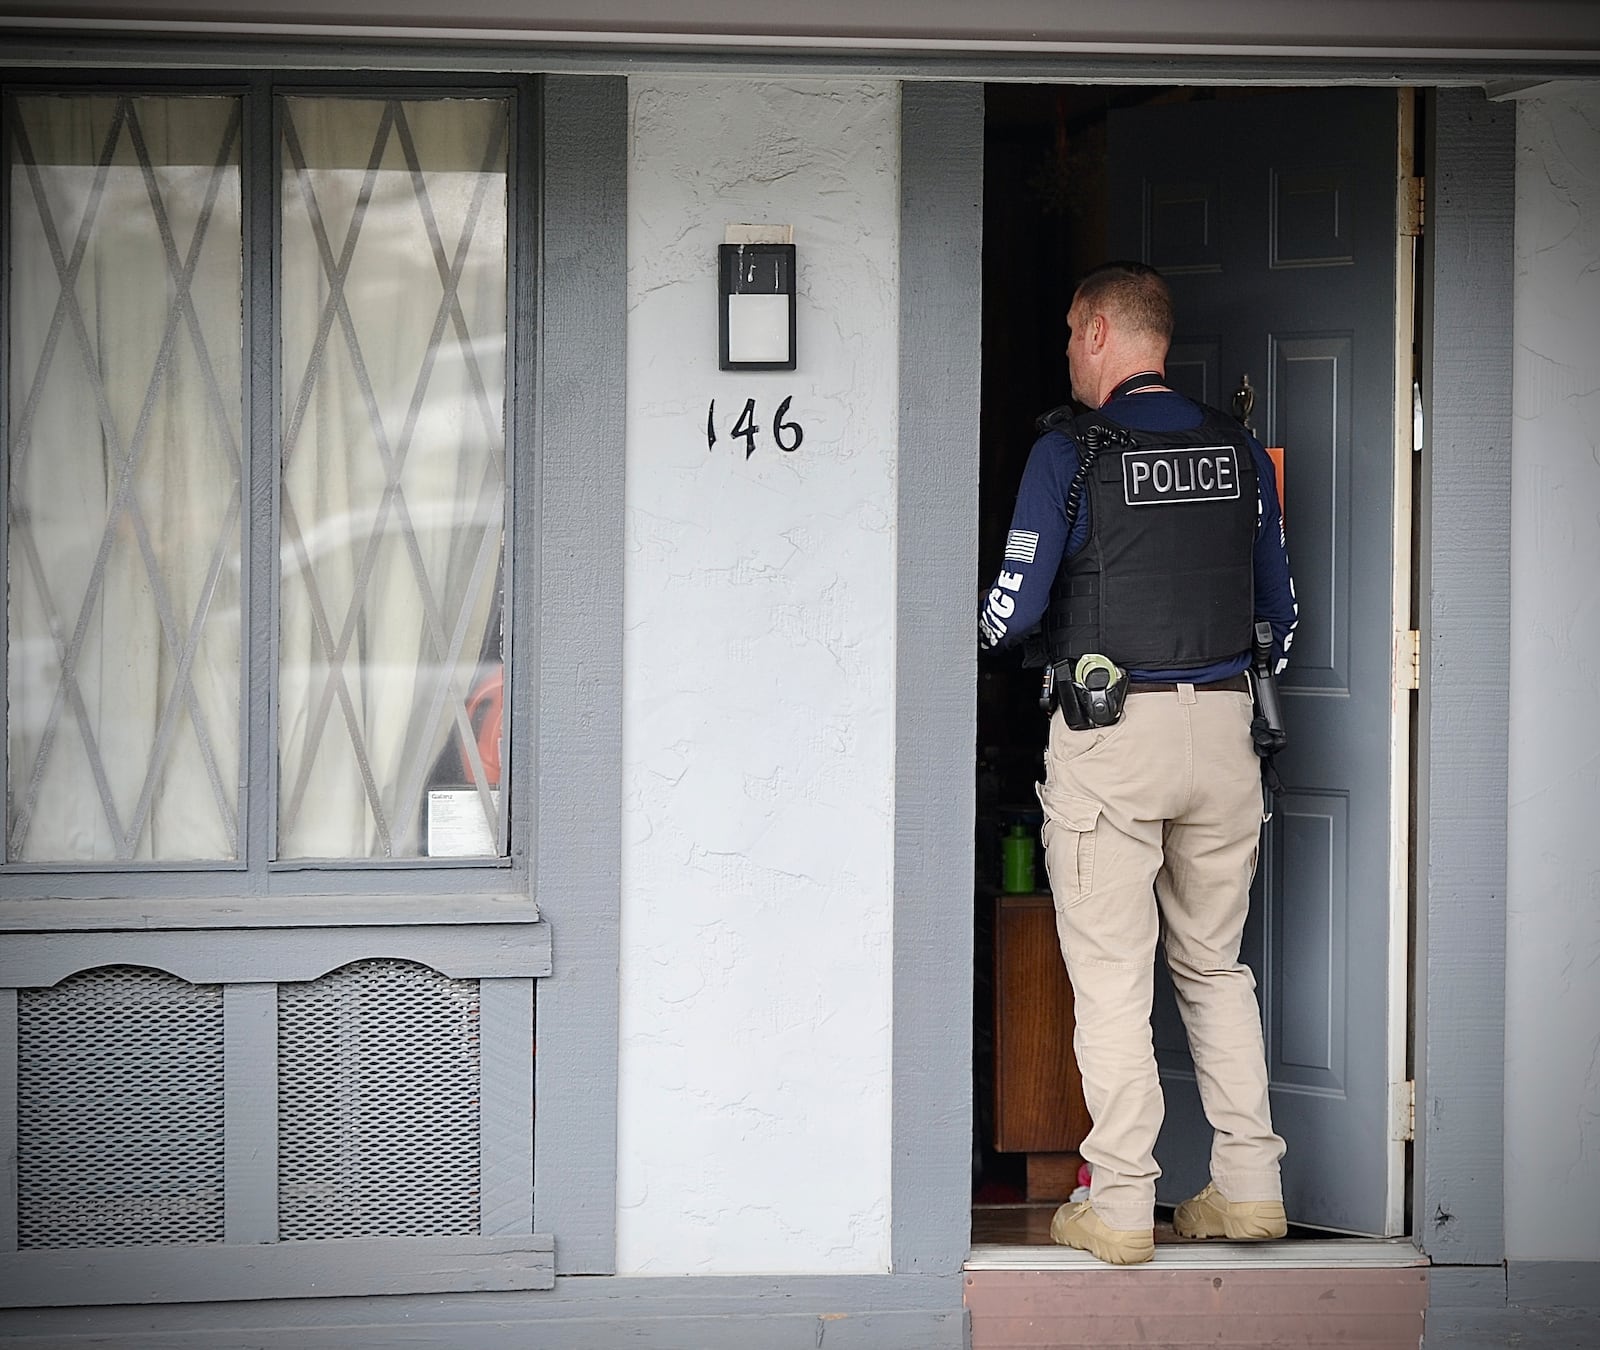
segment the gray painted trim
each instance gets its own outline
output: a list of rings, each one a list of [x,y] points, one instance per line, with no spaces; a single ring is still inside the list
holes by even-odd
[[[1488,103],[1478,91],[1445,90],[1433,98],[1424,274],[1428,429],[1423,470],[1422,687],[1419,706],[1417,1085],[1416,1237],[1435,1262],[1493,1265],[1504,1256],[1504,1016],[1508,750],[1509,582],[1515,107]]]
[[[1591,1350],[1600,1344],[1600,1315],[1575,1309],[1534,1309],[1510,1305],[1497,1309],[1458,1310],[1446,1307],[1430,1308],[1425,1312],[1422,1350]]]
[[[744,1314],[704,1310],[698,1299],[684,1309],[645,1320],[627,1314],[593,1315],[570,1321],[492,1326],[477,1324],[443,1338],[438,1327],[413,1320],[377,1326],[339,1322],[331,1339],[322,1323],[290,1325],[283,1320],[259,1329],[238,1330],[224,1309],[207,1317],[202,1306],[179,1329],[154,1335],[144,1330],[149,1318],[121,1322],[108,1340],[84,1343],[117,1350],[306,1350],[307,1346],[357,1350],[507,1350],[535,1346],[540,1350],[746,1350],[926,1350],[961,1350],[967,1343],[966,1312],[960,1307],[939,1311],[827,1312],[762,1311]],[[55,1335],[38,1336],[22,1332],[5,1340],[9,1350],[63,1350],[65,1342]],[[1552,1350],[1570,1350],[1571,1342],[1562,1342]]]
[[[275,114],[267,77],[256,75],[245,95],[241,154],[244,264],[242,396],[243,505],[240,539],[247,573],[240,579],[244,653],[261,653],[269,673],[277,670],[279,551],[278,513],[281,460],[278,444],[279,364],[276,241],[279,227],[277,197],[281,177],[271,170],[276,164]],[[276,831],[274,782],[276,775],[276,680],[251,677],[254,660],[243,660],[241,824],[241,862],[247,869],[271,859]],[[56,917],[73,908],[72,900],[46,889],[46,912]]]
[[[906,84],[901,92],[900,384],[898,501],[892,1182],[892,1269],[938,1273],[959,1270],[970,1248],[972,1081],[974,748],[976,741],[976,615],[982,196],[984,103],[981,85]]]
[[[7,909],[37,906],[64,916],[70,911],[63,902],[87,900],[125,901],[138,913],[144,903],[155,899],[192,901],[201,905],[260,897],[283,910],[298,902],[305,913],[301,922],[314,926],[325,912],[337,913],[339,905],[369,900],[419,903],[436,896],[456,902],[488,892],[503,893],[527,882],[519,861],[421,859],[412,861],[344,864],[273,864],[254,870],[194,868],[168,870],[148,869],[125,871],[99,867],[70,872],[30,869],[25,865],[6,866],[0,873],[6,891]]]
[[[13,1308],[159,1303],[190,1304],[258,1299],[505,1290],[544,1290],[554,1286],[552,1241],[548,1236],[349,1239],[232,1246],[202,1244],[183,1248],[181,1261],[160,1246],[17,1252],[0,1256],[0,1301]]]
[[[535,923],[540,919],[537,906],[528,895],[485,892],[471,895],[432,894],[401,896],[363,895],[280,898],[198,897],[192,899],[161,895],[144,898],[0,900],[0,933],[128,930],[304,927],[312,923],[336,925],[419,925],[505,923]]]
[[[1506,1270],[1503,1265],[1479,1266],[1436,1266],[1429,1270],[1429,1307],[1476,1308],[1504,1307],[1506,1301],[1507,1287]]]
[[[1586,1262],[1513,1262],[1508,1265],[1466,1266],[1434,1266],[1429,1273],[1429,1305],[1424,1318],[1423,1350],[1503,1350],[1513,1346],[1523,1350],[1573,1350],[1600,1345],[1600,1263]]]
[[[1600,1308],[1600,1261],[1509,1261],[1506,1266],[1508,1303],[1527,1306]]]
[[[604,1350],[623,1345],[646,1350],[753,1350],[960,1350],[967,1342],[961,1276],[708,1277],[563,1277],[544,1293],[451,1294],[425,1298],[384,1297],[294,1305],[253,1303],[219,1306],[58,1309],[0,1315],[0,1338],[13,1350],[60,1347],[70,1336],[124,1350],[230,1350],[234,1347],[299,1349],[307,1345],[474,1348],[538,1345],[539,1350]]]
[[[534,1113],[533,1052],[535,985],[532,979],[490,979],[480,982],[480,1232],[485,1236],[531,1233],[533,1225],[533,1127]]]
[[[18,999],[16,990],[0,990],[0,1253],[16,1251],[18,1242]]]
[[[309,981],[354,961],[387,958],[418,962],[454,979],[546,976],[551,970],[550,930],[543,924],[488,924],[453,927],[362,927],[256,930],[246,936],[235,929],[188,932],[141,931],[66,934],[32,933],[9,936],[0,949],[0,988],[48,987],[79,971],[107,965],[138,965],[164,970],[192,984]]]
[[[517,531],[538,531],[542,544],[539,626],[538,832],[535,896],[552,929],[557,959],[553,975],[540,986],[537,1074],[536,1227],[558,1235],[561,1273],[609,1273],[615,1266],[620,917],[622,598],[624,545],[622,416],[626,390],[627,88],[622,78],[557,77],[544,81],[537,458],[542,475],[539,516],[519,514]],[[589,597],[583,623],[570,621],[573,595]]]
[[[224,990],[224,1049],[225,1157],[224,1162],[225,1240],[229,1245],[277,1242],[278,1236],[278,1072],[266,1072],[266,1066],[276,1066],[278,1057],[278,985],[264,983],[227,986]]]
[[[383,44],[352,33],[346,41],[318,40],[316,33],[251,35],[235,31],[197,40],[110,32],[77,36],[13,26],[0,16],[0,32],[9,36],[7,59],[19,65],[144,68],[158,66],[246,69],[337,69],[619,75],[630,73],[800,77],[966,81],[1272,84],[1347,82],[1388,87],[1593,78],[1600,53],[1518,52],[1509,42],[1473,55],[1419,45],[1366,54],[1284,50],[1246,54],[1231,42],[1221,51],[1168,43],[1167,49],[1117,53],[1098,43],[1093,50],[1053,50],[1043,42],[1019,51],[881,49],[866,49],[706,40],[688,48],[641,41],[562,43],[512,36],[501,42],[466,42],[427,37]]]
[[[6,622],[0,626],[0,670],[4,670],[8,692],[10,685],[10,584],[9,580],[10,454],[12,439],[10,428],[11,382],[10,296],[11,252],[12,173],[0,171],[0,243],[0,452],[4,452],[0,464],[0,569],[6,577],[5,594]],[[0,860],[6,855],[4,840],[9,838],[11,782],[9,711],[5,713],[7,732],[0,736],[0,782],[6,786],[4,804],[0,806]],[[0,97],[0,164],[4,164],[9,153],[3,141],[11,140],[10,113],[6,97]],[[9,95],[9,91],[0,89],[0,95]]]
[[[538,232],[543,209],[540,201],[539,82],[527,77],[518,80],[509,111],[507,168],[508,246],[507,262],[504,469],[506,513],[501,566],[503,591],[501,646],[512,677],[506,689],[504,747],[511,791],[502,795],[500,806],[509,858],[517,867],[518,886],[532,899],[537,849],[537,795],[518,797],[517,784],[531,785],[536,795],[541,789],[534,738],[539,719],[540,682],[537,620],[544,539],[526,528],[527,521],[536,519],[540,487],[535,410],[534,356],[538,318],[537,300]],[[536,453],[524,453],[531,443]]]
[[[1044,50],[1135,51],[1164,54],[1226,50],[1259,55],[1285,51],[1367,54],[1442,48],[1470,55],[1507,51],[1594,57],[1600,47],[1600,27],[1587,0],[1542,0],[1537,4],[1494,2],[1447,8],[1382,0],[1343,0],[1343,26],[1330,25],[1318,7],[1271,0],[1210,0],[1199,7],[1186,0],[1081,0],[1066,8],[1056,0],[990,0],[980,18],[911,0],[884,0],[865,13],[851,0],[815,0],[803,7],[762,0],[731,6],[694,0],[548,0],[534,7],[511,0],[461,0],[445,11],[426,0],[333,0],[313,15],[293,0],[213,0],[202,6],[169,0],[0,0],[4,24],[74,32],[152,30],[165,33],[243,35],[264,30],[336,38],[409,38],[432,42],[524,38],[559,45],[652,45],[704,49],[764,46],[927,51],[1006,48],[1027,43]]]

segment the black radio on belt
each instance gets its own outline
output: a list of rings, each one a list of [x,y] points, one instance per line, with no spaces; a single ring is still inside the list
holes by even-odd
[[[1279,696],[1271,664],[1272,630],[1266,620],[1254,623],[1253,662],[1255,715],[1251,727],[1252,739],[1258,755],[1268,759],[1285,748],[1287,739]]]

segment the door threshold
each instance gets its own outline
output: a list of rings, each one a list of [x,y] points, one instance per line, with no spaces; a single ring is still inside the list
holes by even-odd
[[[1101,1262],[1086,1252],[1057,1245],[975,1245],[963,1268],[968,1271],[999,1270],[1075,1270],[1137,1271],[1154,1269],[1215,1270],[1264,1269],[1399,1268],[1429,1265],[1429,1260],[1409,1238],[1343,1238],[1323,1240],[1313,1239],[1260,1243],[1213,1240],[1157,1244],[1152,1261],[1140,1265],[1118,1267]]]

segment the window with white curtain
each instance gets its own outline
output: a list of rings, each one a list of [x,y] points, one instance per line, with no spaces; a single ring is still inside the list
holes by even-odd
[[[314,91],[273,96],[271,141],[245,135],[256,93],[19,92],[5,99],[5,557],[7,589],[6,864],[65,868],[495,858],[507,854],[505,763],[508,251],[509,97],[338,94]],[[275,540],[276,574],[251,572],[252,540]],[[246,856],[254,838],[271,840],[265,859]],[[278,467],[271,480],[252,470],[264,458]]]

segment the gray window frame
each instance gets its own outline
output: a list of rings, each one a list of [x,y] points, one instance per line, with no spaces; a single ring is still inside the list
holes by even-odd
[[[16,1251],[16,991],[131,958],[191,978],[207,973],[226,982],[230,1042],[260,1064],[275,1042],[266,1007],[280,958],[294,953],[295,978],[369,956],[396,955],[483,982],[486,1044],[498,1037],[506,1073],[484,1089],[509,1137],[494,1147],[499,1225],[474,1238],[347,1242],[334,1272],[285,1247],[258,1270],[262,1174],[240,1173],[239,1195],[255,1206],[223,1248],[126,1250],[94,1265],[102,1302],[192,1300],[201,1288],[231,1298],[548,1288],[556,1273],[614,1272],[621,777],[622,418],[626,368],[626,81],[622,78],[404,74],[200,71],[188,82],[175,72],[75,71],[69,81],[46,69],[0,70],[5,91],[255,92],[244,126],[246,153],[271,137],[276,92],[326,88],[357,95],[383,89],[406,93],[512,92],[514,113],[511,172],[508,541],[523,539],[506,625],[513,661],[510,858],[396,866],[296,864],[239,868],[1,869],[0,932],[8,957],[0,977],[0,1266],[7,1289],[29,1288],[35,1304],[86,1302],[82,1254]],[[271,1135],[250,1122],[276,1110],[269,1091],[240,1071],[228,1080],[230,1198],[237,1168]],[[272,297],[245,290],[251,389],[275,389]],[[246,183],[246,246],[276,228],[273,187]],[[275,531],[257,530],[245,545],[257,592],[275,580]],[[276,412],[273,396],[247,398],[246,440],[271,447]],[[256,453],[248,494],[275,500],[276,455]],[[268,726],[269,680],[253,681],[245,715],[254,735]],[[256,603],[249,620],[255,642],[270,638],[276,606]],[[258,808],[247,847],[258,860],[272,820]],[[258,753],[250,787],[262,792],[271,757]],[[589,597],[584,622],[571,621],[572,595]],[[532,1053],[535,980],[539,1037]],[[0,352],[0,408],[7,370]]]
[[[538,160],[521,151],[538,140],[538,80],[527,76],[406,76],[399,72],[206,71],[185,82],[171,72],[105,71],[88,80],[52,78],[48,72],[0,72],[0,93],[181,95],[239,97],[243,107],[240,155],[243,201],[243,461],[241,543],[248,581],[242,596],[241,757],[246,779],[240,803],[240,857],[235,860],[136,863],[0,862],[7,900],[0,902],[0,925],[14,901],[25,901],[35,922],[52,902],[156,895],[213,902],[214,922],[228,923],[226,898],[257,897],[525,893],[532,870],[534,812],[510,806],[506,856],[456,859],[276,859],[274,853],[278,800],[275,768],[278,611],[280,365],[278,298],[281,99],[297,96],[363,98],[500,97],[509,107],[506,440],[508,457],[505,570],[512,579],[504,621],[510,659],[507,705],[510,733],[509,794],[526,803],[535,761],[529,751],[538,717],[535,631],[539,562],[537,540],[526,562],[518,558],[516,522],[537,519],[520,501],[538,493],[534,383],[537,371],[519,314],[534,314],[538,288],[522,284],[539,259]],[[10,447],[7,329],[0,337],[0,444]],[[0,510],[0,570],[7,555],[9,513]],[[10,212],[10,175],[0,187],[0,212]],[[9,745],[0,745],[0,757],[9,781]],[[0,310],[9,306],[9,292],[0,289]],[[485,885],[484,871],[504,874]],[[9,632],[0,636],[8,657]]]

